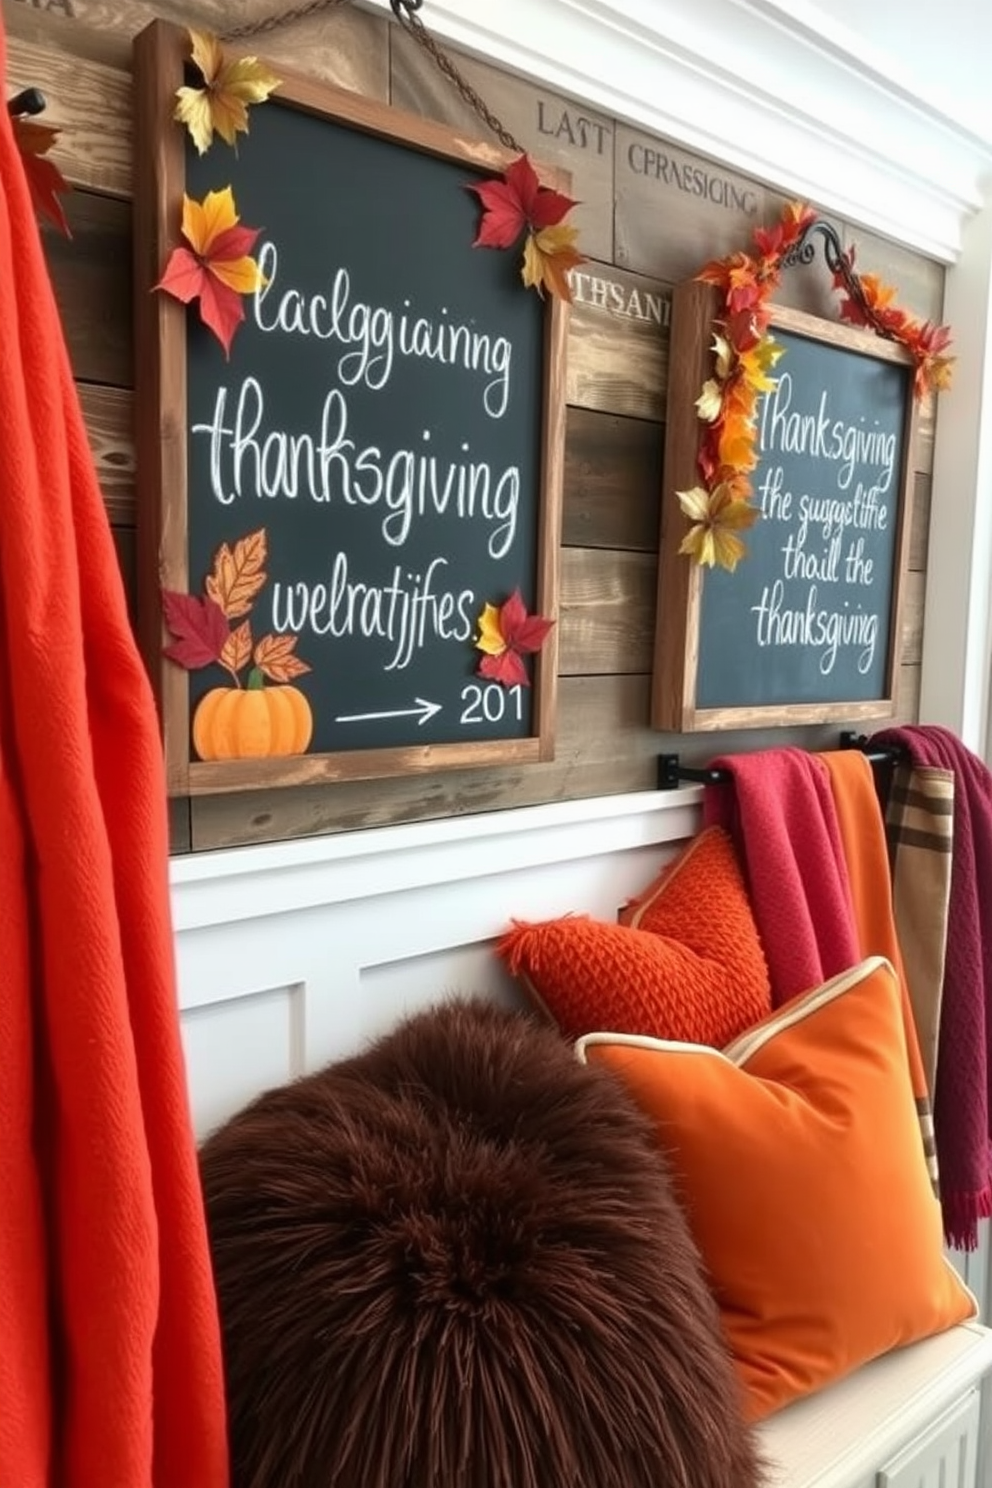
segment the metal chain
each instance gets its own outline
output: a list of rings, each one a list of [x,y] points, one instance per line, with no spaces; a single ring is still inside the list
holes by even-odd
[[[248,38],[273,31],[283,26],[317,13],[335,8],[348,0],[303,0],[303,2],[289,8],[226,30],[223,39],[234,41]]]
[[[436,42],[416,13],[421,7],[423,0],[389,0],[396,20],[430,57],[435,65],[503,146],[517,154],[524,154],[523,148],[459,71],[449,54]],[[348,0],[303,0],[299,4],[226,31],[226,40],[241,40],[273,31],[285,25],[341,5]]]

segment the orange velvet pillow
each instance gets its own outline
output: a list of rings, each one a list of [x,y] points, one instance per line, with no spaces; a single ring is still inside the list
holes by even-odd
[[[761,1418],[895,1347],[917,1341],[976,1315],[975,1302],[943,1254],[941,1215],[923,1158],[907,1056],[899,985],[889,962],[875,956],[777,1011],[723,1052],[603,1033],[590,1034],[577,1045],[580,1060],[610,1066],[655,1124],[716,1295],[752,1420]]]
[[[645,893],[620,912],[631,921],[619,926],[576,915],[534,924],[517,923],[499,944],[512,972],[522,978],[532,996],[571,1038],[600,1028],[720,1046],[770,1012],[771,1004],[768,970],[730,837],[717,826],[695,837]]]

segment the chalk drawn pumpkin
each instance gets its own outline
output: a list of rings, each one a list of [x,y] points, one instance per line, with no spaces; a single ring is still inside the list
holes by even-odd
[[[311,742],[313,721],[309,701],[299,689],[290,685],[272,685],[263,687],[233,688],[218,687],[207,692],[197,705],[193,720],[193,742],[197,755],[204,761],[287,756],[304,753]]]

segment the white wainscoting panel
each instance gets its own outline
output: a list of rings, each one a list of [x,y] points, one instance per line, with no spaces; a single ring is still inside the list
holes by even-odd
[[[577,911],[612,920],[624,900],[640,890],[700,824],[699,791],[691,789],[568,803],[175,859],[172,868],[181,1018],[195,1123],[200,1138],[259,1092],[354,1052],[409,1013],[449,996],[481,995],[509,1006],[523,1003],[494,947],[513,919],[539,920]]]

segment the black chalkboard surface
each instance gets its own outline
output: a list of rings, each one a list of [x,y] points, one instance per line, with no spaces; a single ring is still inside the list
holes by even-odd
[[[196,315],[155,297],[158,385],[158,444],[176,416],[181,426],[180,491],[158,465],[159,496],[144,507],[165,542],[163,587],[198,593],[222,552],[261,544],[265,579],[250,607],[250,636],[295,637],[294,655],[310,669],[290,679],[305,699],[313,727],[305,753],[278,759],[205,759],[196,720],[203,697],[231,681],[216,665],[185,673],[165,662],[163,702],[174,789],[192,792],[549,757],[552,742],[556,634],[525,665],[534,685],[505,686],[477,675],[480,613],[518,590],[529,612],[554,618],[561,477],[563,310],[521,286],[518,254],[473,248],[480,203],[467,186],[505,167],[509,156],[363,99],[276,72],[283,83],[270,102],[252,111],[250,130],[235,153],[218,143],[201,157],[166,112],[153,134],[171,150],[158,197],[159,274],[165,244],[175,241],[182,190],[196,200],[229,184],[243,223],[262,229],[253,251],[267,282],[246,304],[229,356]],[[181,81],[186,36],[156,22],[136,45],[136,94],[155,82],[163,106]],[[150,595],[149,644],[161,649],[161,613]],[[163,191],[177,206],[163,215]]]
[[[663,593],[658,649],[669,648],[656,667],[655,712],[657,726],[693,729],[884,716],[892,711],[898,631],[897,615],[904,561],[906,492],[913,438],[912,365],[901,349],[862,332],[782,309],[774,317],[773,336],[784,352],[775,369],[776,386],[760,400],[757,421],[759,464],[750,478],[760,518],[746,535],[748,553],[734,571],[699,569],[676,551],[686,528],[673,492],[698,481],[694,466],[699,427],[691,429],[691,449],[684,448],[688,424],[670,409],[662,542]],[[682,314],[694,342],[686,364],[697,367],[699,334],[711,303],[706,286],[690,285]]]

